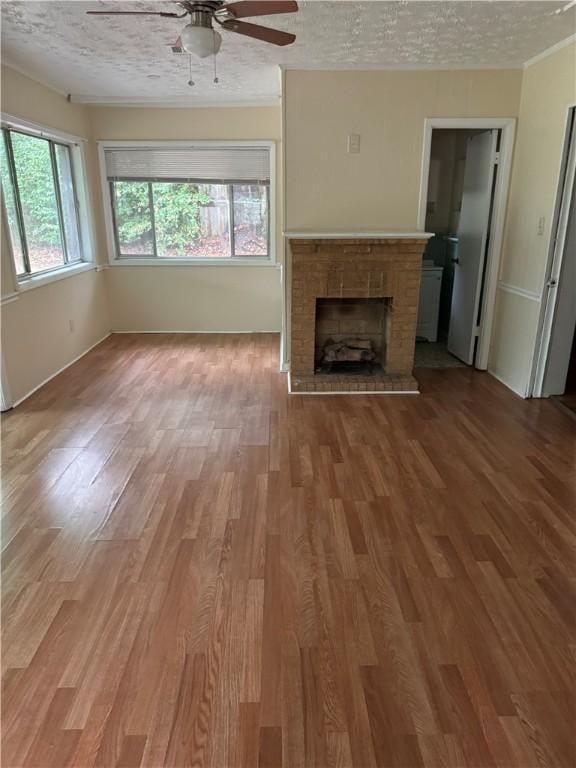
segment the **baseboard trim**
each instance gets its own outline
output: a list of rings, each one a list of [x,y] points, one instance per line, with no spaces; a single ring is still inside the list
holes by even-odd
[[[261,334],[270,334],[281,335],[281,330],[247,330],[243,331],[237,330],[217,330],[211,331],[181,330],[167,330],[155,331],[149,330],[145,331],[139,330],[119,330],[113,329],[110,333],[115,334],[150,335],[174,334],[189,335],[238,335]]]
[[[61,373],[74,364],[109,337],[112,332],[109,332],[83,352],[45,379],[25,395],[12,404],[11,408],[15,408],[30,397],[45,385]]]
[[[518,390],[514,387],[508,382],[488,367],[487,373],[492,376],[503,385],[512,392],[518,396],[523,399],[528,399],[528,395]]]
[[[314,392],[306,392],[298,391],[294,392],[289,389],[287,394],[295,396],[331,396],[335,395],[358,396],[385,396],[402,395],[411,396],[418,395],[421,393],[417,390],[405,391],[336,391]]]

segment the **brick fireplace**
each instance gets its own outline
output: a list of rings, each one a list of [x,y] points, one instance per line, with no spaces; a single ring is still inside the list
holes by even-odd
[[[291,349],[290,388],[292,392],[417,392],[419,386],[412,375],[422,256],[428,237],[420,235],[390,236],[349,238],[313,236],[291,237],[290,342]]]

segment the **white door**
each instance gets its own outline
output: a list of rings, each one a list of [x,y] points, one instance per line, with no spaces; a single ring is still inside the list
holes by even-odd
[[[559,183],[552,247],[552,256],[544,292],[545,300],[542,332],[538,352],[533,395],[538,397],[564,393],[576,320],[576,297],[573,289],[576,284],[576,106],[569,111],[565,145],[565,157]]]
[[[454,355],[470,366],[473,362],[481,289],[482,273],[484,268],[496,157],[497,137],[498,131],[492,130],[475,135],[468,140],[458,238],[459,242],[454,270],[454,278],[447,348]]]
[[[570,190],[566,190],[568,212],[568,223],[564,241],[564,252],[556,289],[556,298],[548,351],[548,357],[542,390],[542,396],[559,395],[564,394],[570,362],[571,351],[576,327],[576,203],[574,196],[574,182]]]

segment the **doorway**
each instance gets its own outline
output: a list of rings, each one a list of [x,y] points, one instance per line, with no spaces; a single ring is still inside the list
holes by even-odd
[[[472,366],[487,369],[489,342],[492,322],[504,218],[504,209],[509,181],[515,120],[430,119],[426,121],[418,224],[420,229],[432,234],[423,258],[415,360],[415,367],[443,368]]]
[[[576,292],[574,288],[576,284],[576,107],[570,107],[568,111],[565,139],[560,172],[556,206],[551,239],[551,254],[547,271],[542,327],[536,365],[533,395],[543,397],[554,396],[576,413]]]

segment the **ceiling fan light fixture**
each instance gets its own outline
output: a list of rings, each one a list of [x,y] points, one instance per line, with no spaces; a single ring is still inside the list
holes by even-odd
[[[222,39],[220,34],[211,27],[189,24],[181,31],[180,38],[182,47],[188,52],[201,58],[205,58],[211,55],[217,54],[220,49]]]

